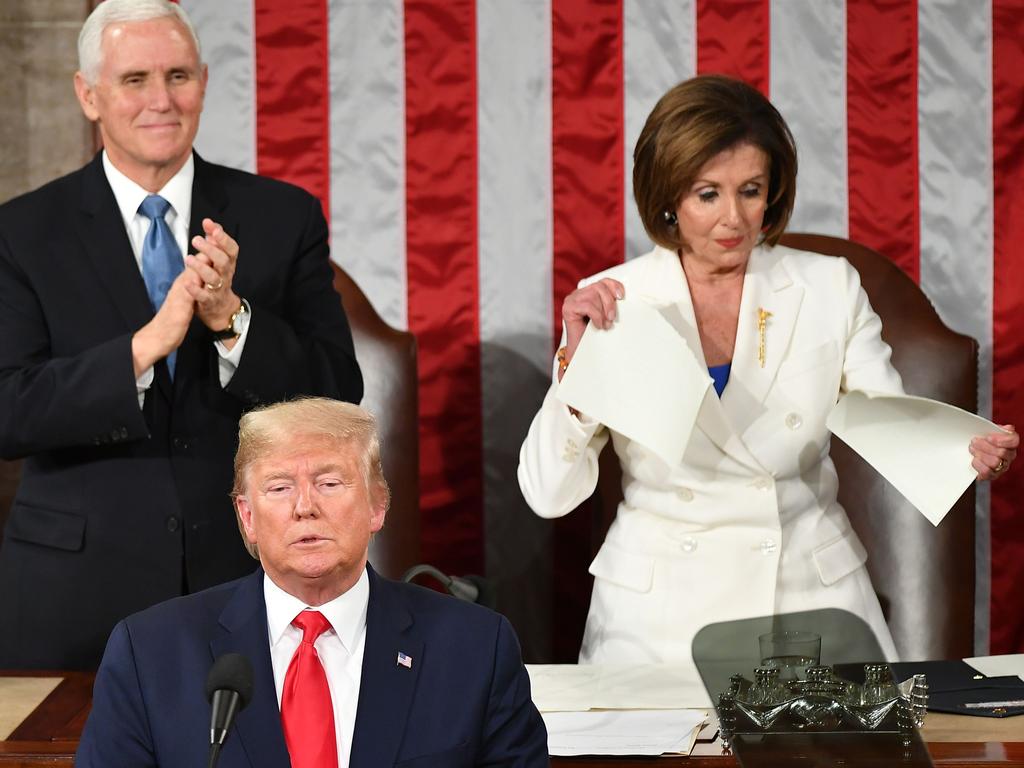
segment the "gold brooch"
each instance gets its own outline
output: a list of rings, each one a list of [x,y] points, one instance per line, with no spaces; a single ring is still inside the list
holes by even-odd
[[[765,368],[766,352],[766,327],[768,318],[772,316],[771,312],[759,307],[758,312],[757,324],[759,341],[758,344],[758,359],[761,367]]]

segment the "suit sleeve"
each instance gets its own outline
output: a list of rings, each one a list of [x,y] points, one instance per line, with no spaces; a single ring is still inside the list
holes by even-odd
[[[554,395],[558,385],[556,379],[550,387],[521,447],[517,476],[525,500],[537,515],[546,518],[556,518],[568,514],[593,493],[598,479],[598,458],[608,439],[607,430],[599,423],[583,416],[578,418],[569,413],[567,407]]]
[[[844,356],[841,391],[845,393],[856,390],[888,394],[904,394],[902,379],[891,363],[891,348],[881,337],[882,327],[881,318],[873,311],[856,269],[844,259],[838,259],[842,266],[843,288],[847,310],[847,335]]]
[[[501,766],[505,768],[526,768],[549,765],[546,728],[540,714],[532,702],[529,677],[521,658],[519,644],[511,627],[504,617],[500,617],[495,648],[494,669],[481,742],[481,751],[476,760],[476,766]]]
[[[239,365],[225,390],[248,404],[275,402],[303,394],[324,396],[356,403],[362,399],[363,381],[356,359],[350,327],[339,297],[333,286],[333,275],[329,255],[327,226],[317,200],[308,195],[304,224],[294,252],[278,278],[286,283],[284,300],[281,306],[271,309],[248,297],[252,311],[249,330]]]
[[[100,342],[75,354],[63,355],[52,347],[46,316],[37,293],[26,274],[22,271],[6,238],[0,233],[0,404],[0,456],[11,459],[64,447],[93,446],[146,438],[148,430],[138,403],[131,353],[131,335],[126,333]],[[89,312],[88,306],[63,308],[68,312]]]
[[[76,754],[75,765],[79,768],[107,768],[114,765],[123,768],[155,768],[157,764],[147,712],[137,673],[133,647],[126,623],[122,621],[114,628],[95,679],[92,707]]]

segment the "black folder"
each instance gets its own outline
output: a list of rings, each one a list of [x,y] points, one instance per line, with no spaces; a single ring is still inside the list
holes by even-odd
[[[1019,676],[987,677],[962,661],[945,660],[939,661],[905,662],[891,664],[895,680],[900,683],[915,674],[926,674],[929,690],[928,709],[932,711],[957,714],[990,717],[1005,717],[1024,714],[1024,681]]]

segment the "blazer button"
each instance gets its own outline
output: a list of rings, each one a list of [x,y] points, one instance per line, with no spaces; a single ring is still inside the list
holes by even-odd
[[[693,536],[686,536],[681,541],[681,549],[687,553],[692,553],[698,548],[698,542]]]
[[[577,444],[572,440],[567,440],[564,449],[562,458],[567,462],[573,462],[577,459],[579,450]]]
[[[676,490],[676,495],[679,499],[684,502],[689,502],[693,500],[694,496],[693,492],[690,488],[683,487]]]
[[[769,538],[764,540],[760,544],[760,551],[764,556],[768,556],[774,553],[777,549],[777,543],[772,539]]]
[[[803,422],[799,414],[795,413],[789,413],[785,419],[785,423],[788,428],[795,431],[801,427]]]
[[[166,527],[168,531],[173,533],[178,530],[179,526],[179,521],[177,517],[173,516],[169,516],[166,520]]]

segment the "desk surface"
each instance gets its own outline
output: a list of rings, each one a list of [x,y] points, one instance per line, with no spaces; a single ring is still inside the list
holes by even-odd
[[[39,707],[0,744],[0,768],[38,768],[45,766],[71,766],[77,742],[89,710],[93,675],[89,673],[49,673],[33,672],[22,674],[34,676],[56,675],[65,678]],[[923,733],[935,766],[943,768],[967,768],[972,766],[1024,768],[1024,716],[1000,719],[967,717],[929,713]],[[718,753],[694,755],[684,758],[552,758],[552,765],[561,768],[622,768],[656,765],[660,768],[683,765],[687,768],[728,768],[737,764],[731,756]]]

